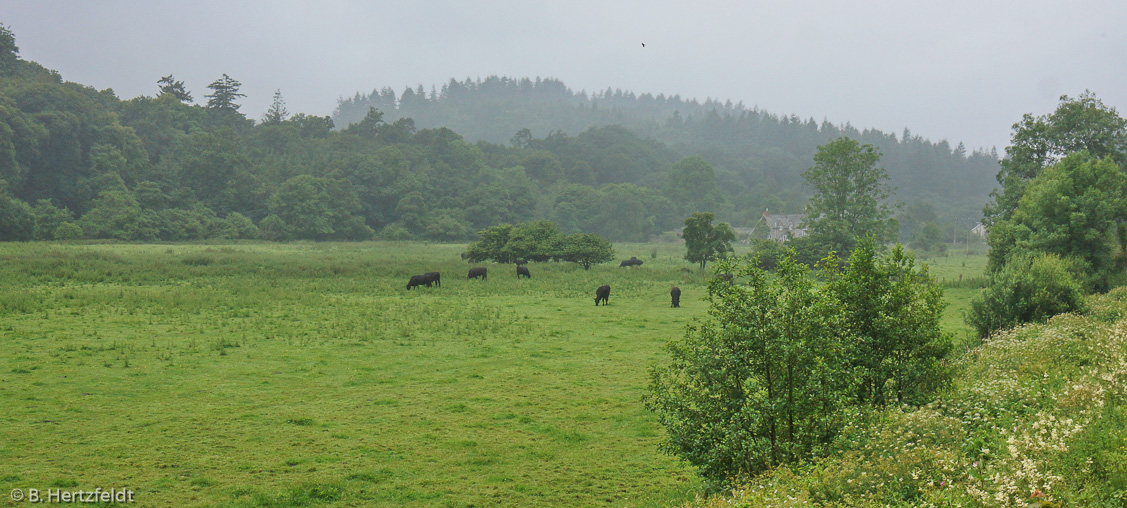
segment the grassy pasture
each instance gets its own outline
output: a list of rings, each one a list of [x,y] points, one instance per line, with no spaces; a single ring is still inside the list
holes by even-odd
[[[80,245],[41,243],[0,246],[0,493],[15,488],[133,488],[140,506],[665,506],[692,498],[697,485],[690,468],[657,451],[661,428],[641,404],[650,365],[665,362],[664,343],[682,334],[686,321],[705,312],[703,275],[682,259],[682,245],[618,244],[617,257],[645,260],[640,269],[618,268],[616,262],[586,270],[571,264],[532,264],[532,279],[516,279],[513,265],[467,264],[459,259],[460,246],[395,243],[328,244]],[[940,279],[981,272],[984,257],[951,256],[927,261]],[[964,327],[959,312],[975,289],[947,288],[955,304],[945,327],[957,334]],[[429,271],[443,272],[443,287],[405,291],[409,276]],[[610,307],[594,307],[594,289],[611,284]],[[470,266],[488,266],[488,281],[465,280]],[[682,287],[682,309],[669,309],[669,286]]]
[[[597,266],[587,272],[570,264],[532,264],[532,279],[517,281],[513,266],[488,264],[488,281],[468,281],[458,245],[368,243],[360,244],[106,245],[0,244],[0,488],[133,488],[141,506],[635,506],[663,505],[690,495],[695,485],[690,469],[657,451],[660,427],[639,401],[648,379],[648,366],[664,360],[663,345],[704,309],[702,276],[681,260],[683,246],[618,245],[618,257],[638,256],[647,263],[638,269]],[[443,287],[405,291],[409,275],[441,270]],[[611,284],[610,307],[594,307],[594,288]],[[669,309],[668,290],[673,283],[683,288],[682,309]]]

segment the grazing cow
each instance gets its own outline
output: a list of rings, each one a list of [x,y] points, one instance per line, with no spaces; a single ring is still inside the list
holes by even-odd
[[[600,300],[603,302],[604,306],[609,304],[610,285],[604,285],[599,287],[596,291],[595,303],[598,307]]]
[[[424,275],[413,275],[410,279],[406,287],[407,290],[410,290],[416,287],[425,285],[429,288],[430,284]]]
[[[679,302],[681,294],[681,291],[679,287],[672,287],[670,294],[671,296],[671,308],[679,308]]]
[[[468,274],[468,279],[481,278],[479,279],[486,280],[487,278],[487,268],[483,267],[475,267],[470,270]]]
[[[433,284],[438,287],[441,287],[440,274],[439,272],[428,272],[423,275],[426,279],[426,286],[429,287]]]
[[[620,263],[620,267],[634,267],[642,265],[643,261],[636,258],[637,257],[632,257],[628,260],[623,261]]]
[[[529,278],[531,277],[527,266],[521,265],[517,265],[517,275],[518,279],[523,275],[524,277]]]

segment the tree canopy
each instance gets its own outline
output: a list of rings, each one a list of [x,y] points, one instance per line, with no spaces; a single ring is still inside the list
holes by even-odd
[[[877,166],[881,155],[874,146],[860,143],[852,139],[843,137],[821,147],[814,157],[815,165],[802,174],[807,184],[814,189],[814,195],[810,198],[802,225],[808,230],[804,242],[817,251],[817,258],[831,251],[846,255],[856,246],[858,239],[870,235],[881,241],[891,239],[895,232],[890,222],[891,210],[886,201],[892,193],[885,170]]]
[[[959,155],[944,145],[774,115],[736,105],[608,90],[593,94],[573,93],[556,80],[487,80],[480,83],[452,81],[433,94],[419,88],[399,94],[383,91],[342,101],[335,118],[288,112],[279,90],[268,113],[257,123],[240,112],[241,84],[226,73],[208,85],[205,104],[193,104],[193,93],[172,74],[158,76],[155,94],[121,101],[112,92],[65,81],[58,74],[19,57],[14,35],[4,26],[0,38],[0,174],[11,198],[33,207],[43,199],[84,227],[84,235],[119,238],[196,239],[228,234],[222,224],[233,212],[255,224],[261,238],[473,240],[476,232],[499,224],[551,220],[566,234],[591,233],[615,241],[642,241],[674,231],[691,212],[707,211],[729,223],[751,225],[765,208],[799,210],[806,198],[797,175],[818,142],[846,133],[879,143],[922,170],[912,177],[949,185],[968,181],[988,155]],[[141,211],[137,221],[81,220],[90,211],[110,205],[126,211],[134,200]],[[45,221],[31,237],[49,239],[61,223]],[[112,233],[103,226],[137,224],[139,229]],[[502,119],[496,116],[505,108],[513,114]],[[306,201],[283,204],[283,198]]]
[[[714,214],[707,212],[698,212],[685,219],[682,233],[687,251],[685,257],[687,261],[698,263],[701,269],[705,268],[707,262],[717,260],[723,255],[732,251],[731,243],[736,240],[735,233],[727,223],[712,224]]]
[[[924,404],[948,383],[950,374],[941,362],[950,349],[950,338],[941,331],[942,291],[925,268],[917,267],[912,257],[898,248],[885,258],[877,255],[872,237],[862,240],[843,270],[835,260],[823,264],[819,274],[828,284],[816,285],[809,266],[798,263],[792,250],[779,261],[774,275],[759,268],[756,258],[726,259],[719,262],[716,270],[734,274],[737,285],[714,277],[708,286],[708,318],[690,323],[683,338],[669,342],[670,364],[652,369],[646,404],[668,432],[663,448],[693,464],[711,489],[723,488],[743,476],[754,475],[783,464],[790,464],[819,456],[841,431],[847,408],[893,404]]]

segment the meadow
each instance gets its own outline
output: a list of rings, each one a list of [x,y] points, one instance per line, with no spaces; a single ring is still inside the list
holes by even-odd
[[[665,362],[664,344],[682,333],[689,318],[704,315],[704,275],[682,259],[682,244],[617,244],[617,258],[636,256],[646,262],[641,268],[618,268],[617,261],[586,270],[569,263],[533,263],[531,279],[516,279],[514,266],[487,263],[489,279],[469,282],[459,244],[331,243],[172,245],[31,243],[0,246],[0,488],[134,489],[139,506],[664,506],[693,499],[699,486],[690,468],[657,450],[662,430],[641,403],[651,365]],[[938,277],[981,272],[982,256],[930,259]],[[430,271],[443,273],[442,287],[405,291],[409,276]],[[594,289],[611,284],[610,306],[594,307]],[[682,287],[681,309],[669,309],[669,288]],[[953,316],[944,326],[957,335],[966,327]]]

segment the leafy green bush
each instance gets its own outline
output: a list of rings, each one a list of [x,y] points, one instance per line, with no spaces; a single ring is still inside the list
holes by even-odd
[[[966,317],[967,324],[975,328],[980,338],[985,338],[997,331],[1030,322],[1043,322],[1056,314],[1082,311],[1084,306],[1082,289],[1073,274],[1074,264],[1054,254],[1043,254],[1038,256],[1022,256],[1011,258],[1001,270],[990,275],[989,285],[971,301],[971,312]]]
[[[55,230],[53,235],[55,240],[65,241],[68,240],[73,240],[81,238],[83,233],[81,227],[73,222],[68,221],[60,224],[58,226]]]
[[[808,266],[798,263],[792,250],[782,257],[773,276],[744,258],[718,261],[717,271],[734,274],[737,285],[715,276],[709,284],[709,319],[692,323],[683,338],[669,343],[671,365],[654,369],[646,403],[669,433],[663,448],[694,465],[711,489],[723,488],[737,477],[756,475],[780,465],[799,463],[824,455],[852,412],[861,412],[872,406],[926,404],[935,392],[949,384],[950,372],[941,362],[950,349],[950,338],[940,330],[939,320],[943,307],[941,290],[930,275],[898,247],[886,257],[876,256],[874,238],[860,241],[844,270],[835,258],[827,258],[820,275],[828,281],[824,286],[815,285]]]

